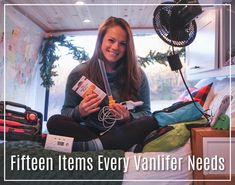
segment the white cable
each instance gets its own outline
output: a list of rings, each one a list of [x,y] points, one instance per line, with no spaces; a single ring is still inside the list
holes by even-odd
[[[98,116],[98,120],[102,122],[104,128],[108,129],[103,132],[99,134],[102,135],[107,132],[113,127],[117,120],[119,120],[123,119],[123,117],[118,115],[117,111],[116,111],[108,106],[104,106],[99,112]]]
[[[99,112],[98,116],[98,120],[102,122],[103,123],[103,127],[107,129],[103,132],[99,134],[102,135],[109,131],[114,125],[118,119],[119,120],[123,119],[123,117],[118,114],[116,110],[113,109],[108,106],[104,106]],[[143,102],[141,101],[134,102],[130,100],[131,101],[126,101],[119,104],[126,106],[127,110],[131,110],[138,106],[144,105],[143,104]]]

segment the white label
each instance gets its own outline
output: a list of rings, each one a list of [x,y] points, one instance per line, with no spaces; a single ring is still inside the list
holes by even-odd
[[[106,95],[106,93],[99,88],[97,86],[84,76],[83,75],[77,83],[76,83],[72,89],[78,94],[82,97],[84,98],[88,95],[92,93],[94,93],[98,95],[102,101]]]
[[[70,137],[66,137],[57,135],[48,134],[46,140],[45,146],[44,148],[48,150],[51,150],[60,152],[71,153],[72,151],[73,142],[74,138]]]

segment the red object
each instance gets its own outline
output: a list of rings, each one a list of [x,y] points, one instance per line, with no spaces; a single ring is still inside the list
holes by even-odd
[[[6,134],[5,140],[9,141],[20,140],[31,140],[35,141],[41,139],[42,123],[43,117],[42,113],[38,112],[39,111],[34,110],[27,106],[16,102],[5,101],[0,101],[0,139],[4,139],[4,134]]]
[[[25,130],[23,129],[18,129],[9,127],[5,127],[6,134],[8,132],[24,133],[25,133]],[[4,126],[0,126],[0,132],[4,133]]]
[[[27,119],[30,121],[36,121],[37,120],[37,116],[35,114],[31,113],[30,113],[28,114],[27,115]]]
[[[5,125],[8,126],[14,126],[18,127],[22,125],[21,123],[15,121],[9,120],[5,120]],[[4,125],[4,120],[0,119],[0,125]]]

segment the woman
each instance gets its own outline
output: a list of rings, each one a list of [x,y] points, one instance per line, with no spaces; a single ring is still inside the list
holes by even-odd
[[[100,27],[98,31],[98,35],[95,50],[91,59],[87,62],[79,65],[69,75],[66,87],[65,98],[64,104],[61,111],[62,115],[53,116],[49,119],[47,124],[49,132],[53,134],[74,137],[75,141],[73,149],[81,151],[109,149],[121,149],[126,151],[135,144],[142,143],[145,137],[152,131],[158,128],[158,126],[151,116],[150,107],[150,95],[148,82],[144,73],[138,65],[134,45],[133,37],[131,29],[128,23],[122,18],[109,17]],[[106,129],[101,122],[98,121],[98,114],[101,108],[108,105],[108,101],[107,96],[103,101],[94,93],[83,98],[71,89],[83,75],[100,88],[105,91],[104,84],[98,62],[98,58],[103,59],[107,75],[113,98],[117,103],[113,104],[112,107],[121,119],[113,126],[111,130],[100,136]],[[129,111],[125,106],[119,103],[127,100],[138,101],[144,101],[143,105],[138,107],[133,111]]]

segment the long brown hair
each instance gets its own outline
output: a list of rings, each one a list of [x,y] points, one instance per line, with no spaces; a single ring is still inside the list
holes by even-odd
[[[88,74],[88,78],[104,90],[104,86],[103,81],[99,67],[98,62],[98,58],[102,55],[101,51],[101,47],[103,40],[104,37],[108,29],[113,27],[115,26],[119,26],[126,32],[127,36],[127,42],[125,55],[117,62],[122,62],[124,66],[123,70],[121,75],[119,75],[120,95],[123,100],[127,100],[129,99],[136,100],[138,96],[138,92],[140,87],[141,81],[141,71],[139,66],[138,65],[135,50],[132,31],[129,25],[124,19],[120,18],[112,17],[107,18],[102,25],[99,27],[97,41],[96,39],[96,44],[95,49],[93,55],[88,63],[87,74]]]

